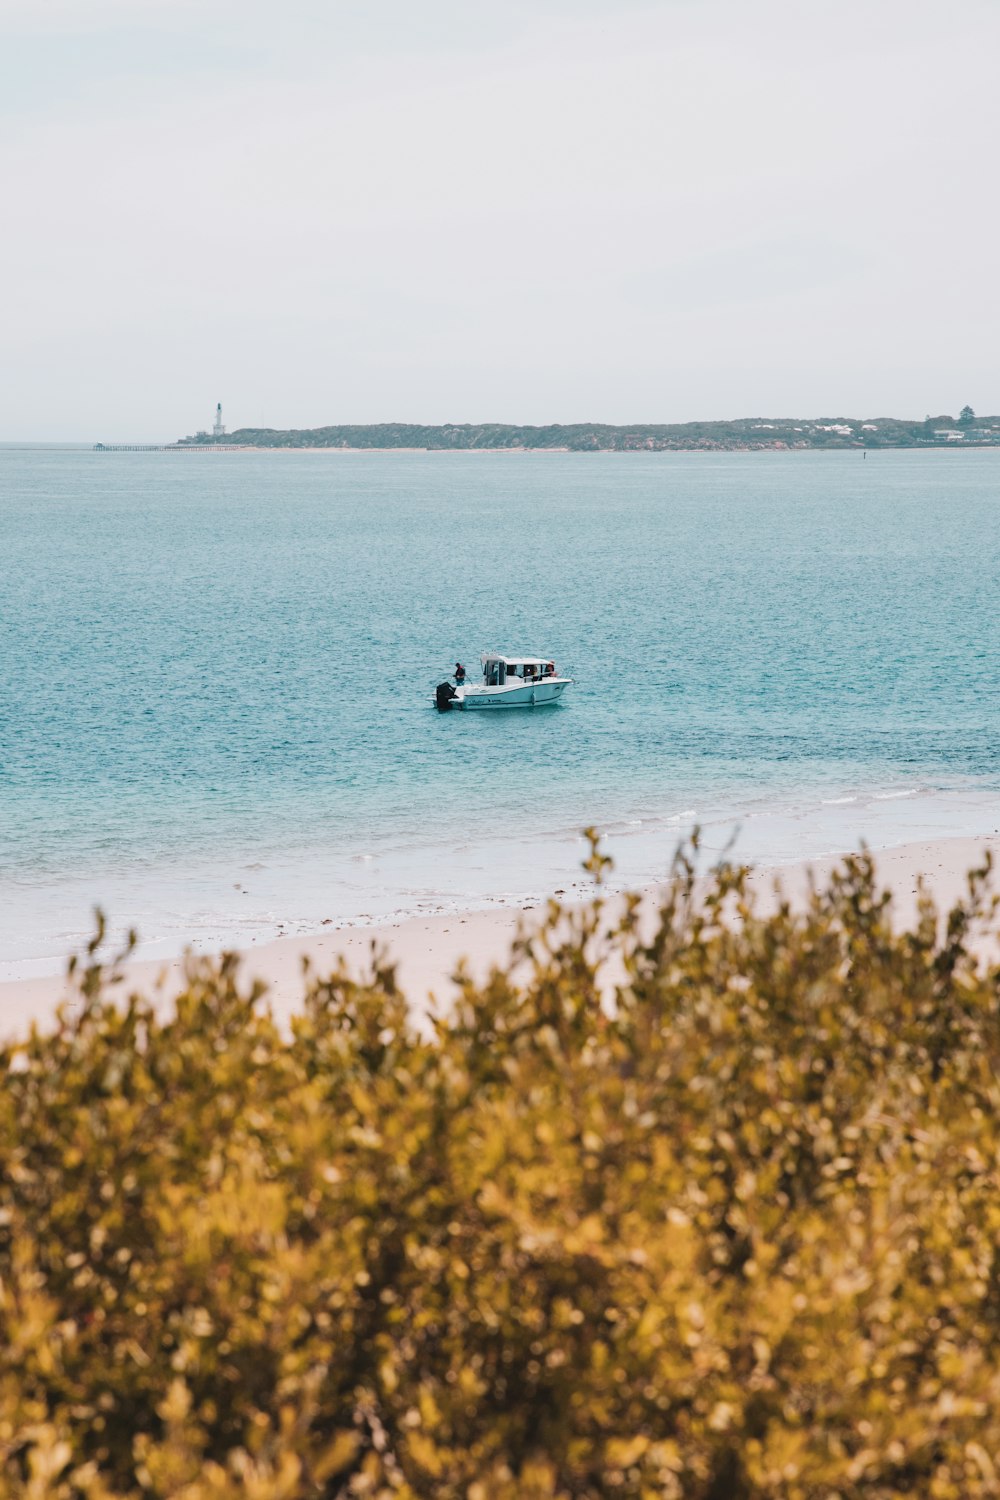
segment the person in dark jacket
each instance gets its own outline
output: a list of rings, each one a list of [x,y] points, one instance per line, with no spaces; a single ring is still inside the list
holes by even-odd
[[[456,662],[455,667],[455,680],[457,685],[461,685],[465,683],[466,675],[465,668],[460,662]]]

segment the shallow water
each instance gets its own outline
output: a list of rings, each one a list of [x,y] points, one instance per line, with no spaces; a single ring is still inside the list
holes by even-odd
[[[6,910],[0,960],[60,953],[84,931],[95,899],[154,938],[225,935],[442,902],[513,894],[573,868],[584,823],[617,830],[623,865],[637,879],[663,869],[679,830],[698,820],[719,832],[740,823],[742,852],[779,858],[852,844],[862,834],[889,842],[926,831],[992,831],[998,777],[1000,456],[987,452],[678,455],[438,454],[110,454],[0,451],[0,909]],[[578,680],[561,707],[531,712],[436,715],[430,697],[457,657],[474,667],[484,646],[545,653]]]

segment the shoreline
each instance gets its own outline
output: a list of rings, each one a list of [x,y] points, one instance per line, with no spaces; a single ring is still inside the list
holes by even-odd
[[[202,957],[223,951],[259,952],[278,940],[322,940],[334,933],[356,933],[359,939],[434,919],[464,924],[472,915],[511,912],[544,904],[552,893],[570,903],[586,898],[590,880],[581,866],[589,851],[579,823],[556,819],[549,828],[475,837],[468,828],[447,828],[429,842],[406,830],[394,837],[273,849],[255,841],[198,855],[177,853],[146,865],[126,861],[82,874],[43,875],[0,883],[0,896],[8,919],[0,951],[0,985],[51,980],[63,974],[69,954],[83,951],[95,930],[95,907],[107,916],[107,949],[121,949],[131,929],[140,935],[134,962],[171,963],[186,951]],[[611,893],[651,890],[664,881],[676,853],[698,829],[702,869],[724,857],[759,870],[781,871],[826,863],[864,845],[882,859],[899,847],[1000,835],[995,793],[984,787],[883,784],[867,787],[826,787],[715,804],[693,797],[604,822],[599,829],[601,848],[614,862],[605,887]]]
[[[354,447],[339,445],[170,444],[145,448],[139,444],[130,450],[167,453],[188,452],[265,453],[306,453],[351,455],[397,453],[430,455],[443,454],[531,455],[548,454],[589,456],[602,455],[663,455],[776,454],[797,454],[809,452],[854,454],[907,452],[1000,450],[998,441],[972,439],[959,444],[946,441],[865,445],[857,442],[845,445],[800,443],[695,444],[664,447],[611,447],[577,448],[569,446],[525,447],[509,446],[435,447],[399,445]],[[130,451],[129,446],[108,444],[98,452]]]
[[[546,913],[548,897],[517,905],[402,917],[365,926],[332,925],[319,933],[274,938],[258,945],[239,947],[243,980],[262,979],[276,1020],[284,1026],[301,1006],[304,960],[318,974],[329,972],[341,957],[353,978],[370,971],[373,949],[381,951],[396,965],[399,984],[417,1016],[427,1013],[431,997],[446,1007],[455,994],[452,978],[460,960],[465,960],[470,974],[478,983],[507,958],[516,936],[537,926]],[[895,924],[909,925],[915,917],[920,876],[941,912],[948,909],[964,894],[969,869],[982,864],[987,851],[1000,866],[1000,835],[978,835],[911,842],[874,852],[879,882],[892,892]],[[0,1038],[23,1035],[33,1022],[45,1023],[68,992],[64,965],[60,973],[0,981]],[[811,878],[822,882],[845,857],[844,853],[791,862],[754,865],[749,883],[765,906],[775,901],[775,886],[795,904],[804,898]],[[139,989],[155,992],[158,1002],[168,1006],[182,982],[187,958],[183,955],[166,958],[137,958],[127,965],[119,994]],[[654,914],[663,881],[642,888],[647,920]],[[995,940],[982,937],[977,946],[984,958],[995,950]],[[999,886],[995,875],[990,888]]]

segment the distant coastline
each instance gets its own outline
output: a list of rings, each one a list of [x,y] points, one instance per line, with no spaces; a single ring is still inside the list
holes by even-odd
[[[177,448],[277,449],[358,451],[639,452],[745,451],[768,450],[1000,447],[1000,416],[979,417],[967,407],[958,418],[945,415],[915,421],[893,418],[746,419],[675,424],[555,424],[537,427],[489,423],[428,426],[400,423],[346,424],[307,429],[245,428],[218,438],[207,432],[180,439]]]

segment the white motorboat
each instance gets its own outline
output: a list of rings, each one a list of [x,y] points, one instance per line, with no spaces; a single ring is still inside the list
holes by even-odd
[[[554,661],[538,656],[516,656],[486,651],[482,656],[483,678],[481,682],[471,683],[457,678],[455,684],[443,681],[436,690],[435,700],[438,710],[522,707],[542,706],[557,702],[573,679],[558,675]]]

